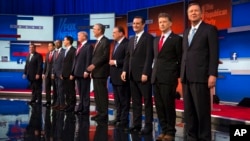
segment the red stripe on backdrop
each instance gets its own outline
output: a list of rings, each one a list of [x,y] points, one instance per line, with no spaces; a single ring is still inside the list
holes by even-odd
[[[0,34],[0,38],[20,38],[21,36],[22,35],[14,34]]]

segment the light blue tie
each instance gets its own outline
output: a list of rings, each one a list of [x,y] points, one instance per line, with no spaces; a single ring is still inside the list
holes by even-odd
[[[116,51],[118,46],[119,46],[119,45],[118,41],[115,45],[115,47],[113,53],[114,55]]]
[[[196,31],[196,28],[192,28],[189,34],[188,39],[188,41],[189,47],[191,43],[194,35]]]

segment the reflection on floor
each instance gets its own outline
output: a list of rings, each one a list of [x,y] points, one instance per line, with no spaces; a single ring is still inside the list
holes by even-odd
[[[113,141],[154,141],[159,134],[159,126],[158,121],[155,114],[154,123],[153,121],[154,129],[152,134],[142,136],[134,134],[130,134],[126,133],[120,129],[112,126],[105,126],[97,125],[96,122],[90,120],[90,116],[94,114],[95,108],[94,104],[91,106],[91,110],[90,115],[81,115],[77,116],[72,113],[66,113],[62,111],[54,110],[37,105],[29,106],[26,101],[22,100],[18,100],[0,99],[0,140],[10,140],[17,141],[21,140],[34,141],[41,140],[52,141],[75,141],[106,141],[104,140]],[[229,141],[229,133],[222,131],[217,131],[213,130],[213,140],[218,141]],[[175,141],[183,141],[183,124],[181,120],[177,120],[176,128],[177,130]],[[114,109],[110,108],[109,111],[109,118],[110,120],[114,119]],[[132,117],[131,115],[128,116]]]

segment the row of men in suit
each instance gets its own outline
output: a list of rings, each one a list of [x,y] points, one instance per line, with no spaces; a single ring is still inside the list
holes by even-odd
[[[118,46],[114,47],[111,60],[109,57],[110,47],[108,39],[104,36],[105,28],[103,24],[96,24],[93,28],[93,33],[97,39],[97,43],[93,48],[92,58],[88,65],[85,66],[79,76],[84,79],[85,74],[87,78],[93,77],[95,100],[98,114],[91,118],[97,121],[98,125],[106,125],[108,120],[108,99],[107,78],[110,74],[114,89],[115,101],[118,111],[115,123],[125,127],[128,123],[127,117],[129,106],[129,93],[132,96],[133,124],[128,131],[144,134],[152,132],[152,121],[153,117],[152,102],[152,85],[155,98],[155,104],[162,131],[158,138],[160,140],[174,140],[175,134],[175,103],[174,98],[178,77],[180,76],[183,84],[185,112],[186,138],[189,140],[211,140],[211,131],[210,102],[209,89],[214,87],[217,74],[218,60],[218,46],[217,31],[215,27],[202,22],[202,11],[199,4],[193,3],[188,6],[188,17],[191,23],[192,28],[196,29],[194,34],[190,27],[183,33],[183,38],[173,33],[171,30],[172,21],[170,15],[161,12],[158,17],[159,29],[162,33],[161,37],[153,38],[153,36],[144,31],[145,21],[142,17],[138,16],[134,17],[133,22],[133,29],[136,35],[128,40],[121,38],[117,39]],[[73,80],[72,69],[68,69],[73,67],[65,67],[68,71],[68,76],[62,75],[62,80]],[[142,129],[142,98],[144,98],[145,112],[145,125]],[[75,95],[73,84],[68,82],[65,88],[71,85],[69,92],[71,96]],[[118,34],[123,34],[122,29],[116,27],[113,32],[114,37]],[[73,58],[77,55],[74,52]],[[72,101],[75,103],[75,96]],[[122,96],[126,97],[122,101]],[[64,41],[68,40],[66,36]],[[120,76],[122,81],[118,79]],[[81,84],[90,87],[83,83]]]
[[[162,33],[161,37],[156,37],[155,39],[149,34],[144,32],[145,20],[141,17],[135,17],[133,20],[133,29],[136,35],[129,40],[128,47],[129,50],[124,63],[121,79],[125,82],[129,77],[132,100],[133,116],[133,125],[130,129],[131,132],[138,132],[143,134],[152,132],[152,85],[154,94],[157,113],[162,132],[158,137],[157,140],[165,140],[170,141],[174,140],[176,131],[175,126],[176,115],[175,110],[175,95],[179,76],[182,82],[184,97],[184,108],[185,112],[184,116],[185,126],[185,139],[189,141],[206,140],[211,140],[211,122],[210,89],[214,87],[216,82],[216,78],[218,74],[218,54],[219,54],[217,30],[215,26],[206,23],[202,21],[202,7],[197,3],[191,3],[188,7],[187,11],[191,26],[190,28],[186,29],[183,35],[183,38],[175,34],[171,30],[172,20],[170,15],[166,13],[160,13],[158,16],[159,29]],[[145,112],[145,125],[142,130],[142,120],[141,116],[142,108],[142,97],[144,98]]]

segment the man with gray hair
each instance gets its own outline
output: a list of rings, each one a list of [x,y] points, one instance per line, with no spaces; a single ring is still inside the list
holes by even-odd
[[[90,98],[89,94],[90,92],[90,76],[88,72],[87,73],[87,68],[91,63],[93,49],[92,45],[88,43],[88,33],[84,31],[80,31],[79,33],[78,31],[78,46],[76,51],[73,65],[73,69],[72,71],[74,76],[77,83],[77,88],[79,93],[80,99],[80,101],[77,109],[74,114],[83,115],[89,114]]]

